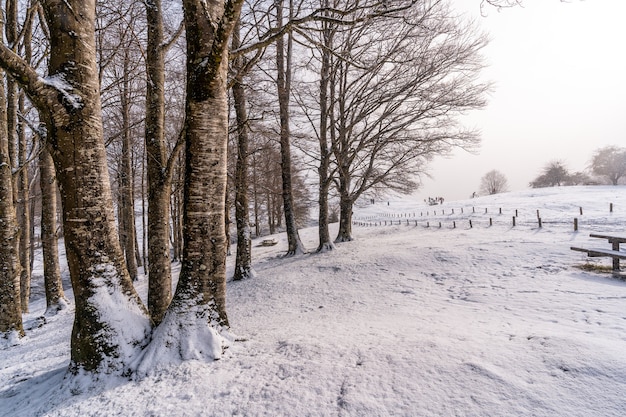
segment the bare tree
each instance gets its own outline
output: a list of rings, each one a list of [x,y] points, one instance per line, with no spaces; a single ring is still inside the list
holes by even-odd
[[[484,175],[481,179],[480,190],[482,194],[491,195],[500,193],[508,191],[508,180],[504,174],[497,170],[491,170]]]
[[[432,157],[446,153],[455,147],[472,147],[478,142],[477,133],[458,126],[457,116],[465,111],[485,106],[484,94],[489,87],[475,80],[482,65],[479,52],[487,44],[484,36],[477,34],[471,25],[458,20],[441,0],[419,5],[404,13],[401,19],[390,16],[350,27],[334,37],[337,47],[333,56],[331,100],[331,135],[332,149],[337,165],[337,183],[340,199],[340,224],[336,242],[351,241],[352,205],[365,191],[386,189],[407,192],[415,188],[419,174],[425,171],[427,163]]]
[[[612,185],[617,185],[622,177],[626,177],[626,148],[623,148],[615,146],[606,146],[595,151],[590,163],[590,166],[592,173],[598,176],[606,178]]]
[[[528,185],[533,188],[539,188],[566,185],[570,184],[570,173],[563,162],[556,160],[548,163],[543,169],[541,174]]]

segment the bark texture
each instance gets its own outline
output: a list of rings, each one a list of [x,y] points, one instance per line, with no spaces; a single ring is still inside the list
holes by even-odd
[[[182,307],[190,301],[200,303],[207,308],[207,319],[217,325],[228,326],[225,304],[225,272],[226,250],[225,215],[226,167],[228,125],[228,111],[226,90],[227,46],[228,37],[221,38],[219,23],[225,16],[224,4],[218,1],[206,2],[199,0],[185,0],[184,4],[187,39],[187,86],[185,136],[186,147],[183,208],[184,242],[180,277],[174,298],[175,310]]]

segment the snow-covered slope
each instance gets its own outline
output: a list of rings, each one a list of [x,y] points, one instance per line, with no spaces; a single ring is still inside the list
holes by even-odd
[[[73,310],[67,311],[36,328],[46,305],[42,299],[34,300],[26,322],[32,328],[19,345],[0,350],[0,415],[5,416],[565,416],[626,416],[626,281],[608,273],[578,268],[589,261],[585,254],[569,250],[569,246],[608,246],[606,242],[588,237],[590,232],[626,233],[626,187],[567,187],[518,192],[432,206],[406,198],[356,208],[355,241],[338,245],[336,251],[282,259],[286,244],[283,235],[274,247],[255,247],[253,253],[257,278],[228,284],[229,318],[234,332],[244,341],[236,342],[221,360],[211,363],[189,362],[175,368],[162,369],[139,381],[105,379],[87,389],[83,379],[64,380]],[[316,229],[300,231],[307,247],[316,247]],[[592,259],[592,264],[611,265],[608,259]],[[573,218],[579,218],[579,231],[573,231]],[[145,292],[146,282],[142,278],[138,290]],[[543,222],[538,228],[537,209]]]

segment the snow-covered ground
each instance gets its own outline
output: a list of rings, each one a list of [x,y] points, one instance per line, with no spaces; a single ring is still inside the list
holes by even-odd
[[[583,264],[610,265],[609,259],[591,259],[568,248],[573,245],[610,248],[608,242],[588,237],[591,231],[626,235],[626,186],[608,187],[566,187],[518,192],[430,206],[407,198],[357,207],[354,218],[369,226],[354,226],[355,241],[338,245],[336,251],[282,259],[286,246],[284,235],[274,247],[254,247],[254,266],[258,277],[244,282],[228,282],[228,312],[233,331],[243,340],[235,343],[218,362],[206,363],[191,361],[177,367],[162,369],[140,380],[102,379],[98,385],[83,386],[83,378],[66,379],[73,308],[38,326],[46,304],[37,291],[25,320],[29,333],[20,344],[0,350],[0,416],[490,416],[625,416],[626,406],[626,281],[607,272],[580,269]],[[316,228],[300,231],[307,247],[316,247]],[[141,279],[137,289],[145,294],[147,280]],[[579,231],[573,231],[573,218],[579,218]],[[544,227],[538,228],[537,209]],[[517,209],[516,227],[511,225]],[[40,279],[41,268],[34,273]]]

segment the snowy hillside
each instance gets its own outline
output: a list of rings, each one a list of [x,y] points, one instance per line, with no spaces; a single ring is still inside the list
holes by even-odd
[[[29,334],[17,345],[0,349],[0,416],[498,416],[625,416],[626,412],[626,281],[598,268],[581,269],[582,265],[610,266],[609,259],[588,259],[584,253],[570,251],[569,246],[610,247],[608,242],[588,237],[591,232],[607,232],[626,236],[626,187],[566,187],[518,192],[430,206],[407,198],[362,205],[355,211],[354,241],[338,245],[335,252],[281,259],[287,245],[283,235],[274,247],[253,247],[256,279],[228,283],[228,312],[233,331],[241,340],[228,349],[223,359],[212,363],[189,362],[175,368],[161,369],[140,380],[105,379],[87,388],[82,378],[65,379],[73,310],[66,311],[39,326],[46,305],[39,292],[25,321]],[[317,232],[315,228],[300,231],[306,246],[315,248]],[[139,292],[146,292],[146,278],[139,281]],[[574,232],[574,218],[578,218],[579,230]]]

